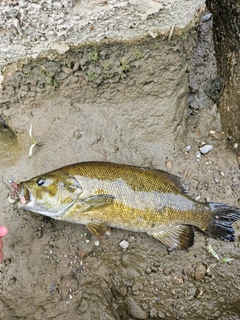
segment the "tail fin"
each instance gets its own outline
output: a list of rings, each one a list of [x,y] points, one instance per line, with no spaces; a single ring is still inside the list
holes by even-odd
[[[212,221],[209,226],[205,231],[205,233],[215,238],[218,238],[222,240],[229,241],[235,241],[235,239],[234,230],[231,224],[240,219],[240,208],[234,207],[219,203],[209,202],[211,203],[208,203],[212,211]]]

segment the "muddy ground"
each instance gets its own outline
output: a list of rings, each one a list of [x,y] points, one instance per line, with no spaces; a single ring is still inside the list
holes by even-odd
[[[21,97],[16,97],[16,85],[21,72],[13,72],[4,94],[9,96],[2,110],[1,116],[8,121],[9,126],[19,130],[10,133],[6,127],[5,132],[11,142],[1,146],[1,194],[2,209],[0,222],[10,229],[4,241],[5,260],[0,266],[0,312],[2,320],[23,319],[81,319],[85,320],[126,319],[240,319],[240,303],[239,299],[240,281],[239,245],[240,241],[240,223],[235,223],[236,243],[230,243],[213,240],[196,231],[194,246],[187,251],[174,251],[169,253],[164,245],[145,234],[128,232],[115,229],[100,242],[88,233],[84,226],[55,221],[46,217],[17,210],[8,201],[9,179],[22,180],[72,162],[91,160],[102,160],[139,165],[145,165],[167,170],[184,178],[189,187],[189,194],[200,201],[219,201],[240,207],[239,189],[240,185],[239,165],[232,149],[226,147],[231,138],[222,133],[216,105],[216,94],[215,85],[217,76],[212,44],[211,19],[203,23],[195,35],[198,42],[193,55],[194,61],[190,75],[188,123],[186,136],[178,140],[169,154],[155,149],[157,120],[151,110],[151,97],[155,95],[153,81],[148,84],[153,92],[149,97],[149,112],[134,113],[131,127],[125,127],[125,121],[129,114],[124,99],[116,101],[114,96],[101,95],[100,101],[108,101],[99,112],[96,92],[98,88],[98,70],[92,70],[85,83],[87,99],[93,98],[92,104],[79,102],[75,75],[72,71],[74,64],[64,71],[67,81],[64,87],[58,86],[56,70],[49,76],[42,67],[42,85],[37,92],[31,93],[31,88],[35,87],[34,76],[20,91]],[[131,89],[137,85],[141,91],[141,82],[132,84],[127,81],[130,65],[125,64],[121,79]],[[32,122],[34,139],[42,146],[34,146],[32,157],[28,158],[32,142],[27,133]],[[213,145],[213,149],[205,156],[198,152],[203,142]],[[207,252],[210,244],[217,253],[219,260]],[[120,244],[124,239],[129,243],[128,248],[123,249]],[[123,112],[122,123],[116,123],[115,119]],[[137,61],[141,58],[139,52],[135,50],[132,54],[139,55]],[[231,258],[230,262],[223,262],[222,258]],[[24,68],[25,76],[32,70]],[[99,58],[96,50],[93,59]],[[148,76],[154,71],[149,67]],[[18,138],[18,144],[14,138],[14,132]]]

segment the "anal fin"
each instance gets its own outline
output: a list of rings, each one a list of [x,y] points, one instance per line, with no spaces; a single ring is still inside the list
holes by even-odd
[[[171,250],[176,249],[176,248],[182,250],[187,249],[193,245],[194,241],[194,234],[193,227],[189,225],[176,225],[158,233],[155,233],[151,234],[154,238],[160,241],[164,244]]]
[[[99,239],[103,238],[105,234],[107,231],[107,226],[103,223],[95,223],[94,222],[86,224],[86,226],[90,233],[92,234]]]

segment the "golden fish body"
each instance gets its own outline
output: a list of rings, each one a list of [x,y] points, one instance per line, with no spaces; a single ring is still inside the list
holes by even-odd
[[[107,226],[141,232],[145,232],[159,240],[170,248],[185,249],[193,245],[194,238],[193,225],[210,235],[225,240],[234,241],[234,231],[231,224],[240,218],[239,208],[233,208],[222,204],[198,202],[184,194],[178,177],[163,171],[152,169],[118,164],[103,162],[85,162],[67,166],[31,179],[17,185],[19,198],[18,207],[27,210],[46,215],[57,219],[86,225],[90,232],[100,238],[105,234]]]

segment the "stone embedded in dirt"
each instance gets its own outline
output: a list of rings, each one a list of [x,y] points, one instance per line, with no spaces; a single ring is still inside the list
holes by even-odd
[[[194,275],[196,280],[200,280],[203,279],[206,274],[207,270],[205,265],[203,263],[199,262],[197,262],[195,267],[195,271]]]
[[[128,311],[130,315],[138,319],[146,319],[148,318],[148,314],[147,311],[144,311],[133,298],[129,297],[126,300]]]
[[[195,295],[193,296],[198,299],[202,297],[203,293],[203,289],[201,288],[197,288],[196,291]]]
[[[207,144],[203,145],[201,148],[200,146],[200,151],[202,154],[206,154],[213,149],[213,145]]]
[[[212,13],[209,13],[205,15],[202,17],[202,22],[206,22],[210,20],[212,16]]]
[[[189,153],[191,149],[191,146],[189,145],[185,147],[186,153]]]
[[[129,245],[129,242],[125,240],[124,240],[120,242],[119,245],[122,249],[127,249]]]

